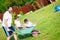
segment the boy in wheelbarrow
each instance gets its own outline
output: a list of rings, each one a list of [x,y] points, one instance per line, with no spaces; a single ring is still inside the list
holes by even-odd
[[[35,24],[34,24],[27,19],[24,19],[24,24],[25,22],[24,27],[28,28],[35,27],[37,25]],[[32,30],[32,36],[35,37],[39,35],[37,34],[41,34],[36,30]]]
[[[24,19],[24,24],[25,22],[24,27],[29,28],[36,26],[36,24],[31,23],[33,22],[28,21],[28,19]]]

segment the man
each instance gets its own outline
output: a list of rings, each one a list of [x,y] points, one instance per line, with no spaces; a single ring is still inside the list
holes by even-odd
[[[11,40],[10,39],[13,33],[14,37],[14,39],[17,40],[16,33],[13,31],[15,31],[14,28],[13,29],[11,22],[12,24],[12,14],[11,16],[12,11],[12,7],[8,7],[8,11],[5,12],[3,16],[3,21],[2,26],[7,37],[7,40]]]

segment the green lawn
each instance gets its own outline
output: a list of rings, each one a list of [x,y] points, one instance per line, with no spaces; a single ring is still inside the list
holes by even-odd
[[[60,40],[60,12],[54,12],[54,8],[56,5],[60,5],[60,0],[57,0],[57,2],[55,2],[47,6],[45,6],[45,7],[38,10],[30,14],[28,14],[24,15],[21,19],[22,24],[24,22],[22,21],[26,18],[33,22],[34,23],[36,23],[37,24],[35,28],[37,30],[41,33],[39,36],[35,37],[30,37],[23,39],[18,38],[18,40]],[[0,30],[0,40],[6,40],[6,37],[3,30],[2,29],[1,27]]]

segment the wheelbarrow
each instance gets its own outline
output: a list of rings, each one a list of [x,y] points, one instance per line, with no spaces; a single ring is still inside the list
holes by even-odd
[[[34,37],[38,36],[38,34],[41,34],[36,30],[34,30],[34,27],[29,27],[31,28],[24,29],[26,30],[22,29],[18,31],[17,30],[17,34],[22,35],[30,35]]]
[[[32,34],[32,32],[34,28],[35,27],[29,27],[31,28],[21,29],[15,33],[22,35],[28,34]]]

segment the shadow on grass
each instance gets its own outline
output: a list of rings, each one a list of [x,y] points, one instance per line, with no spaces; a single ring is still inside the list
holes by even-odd
[[[17,38],[20,38],[18,39],[22,40],[26,38],[31,37],[33,36],[30,34],[27,34],[23,35],[18,35]],[[14,39],[13,35],[10,40],[14,40]]]
[[[30,34],[27,34],[23,35],[18,35],[18,37],[20,40],[30,37],[32,37],[32,35]]]
[[[10,39],[10,40],[14,40],[14,39],[13,35]]]

